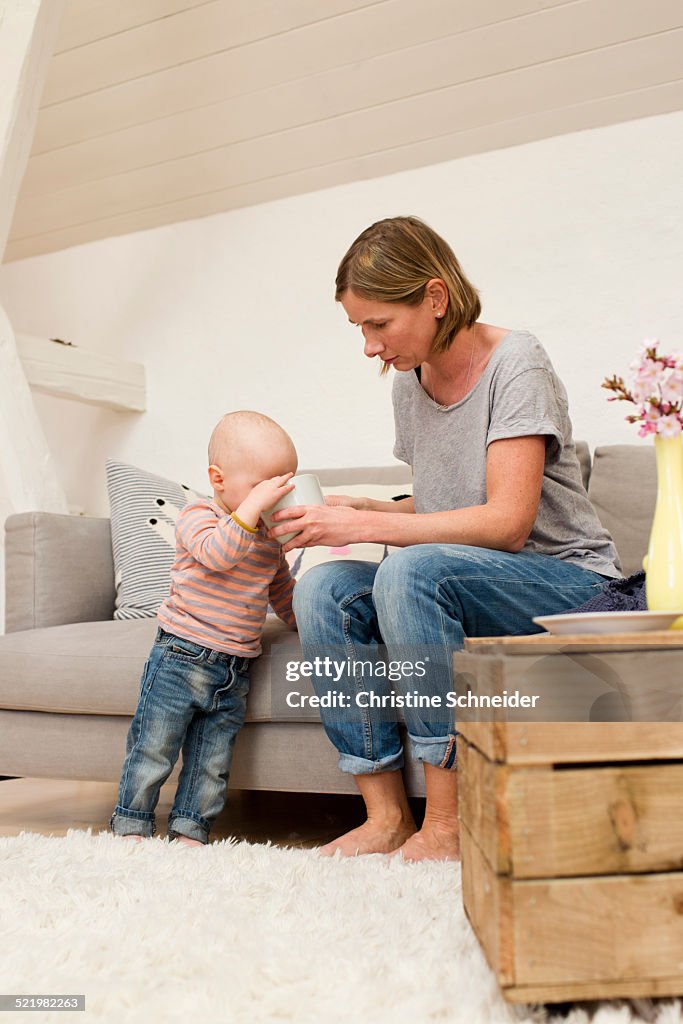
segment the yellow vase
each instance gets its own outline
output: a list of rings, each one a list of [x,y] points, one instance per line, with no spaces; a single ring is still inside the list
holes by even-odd
[[[683,440],[680,434],[671,438],[655,436],[655,445],[658,485],[657,499],[647,555],[643,562],[646,573],[646,601],[649,610],[662,611],[683,610]],[[683,629],[683,615],[674,624],[672,628]]]

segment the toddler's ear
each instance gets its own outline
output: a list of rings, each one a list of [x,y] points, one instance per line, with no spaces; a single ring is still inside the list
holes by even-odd
[[[224,478],[221,469],[216,465],[210,465],[208,471],[209,479],[212,486],[217,490],[222,490],[224,486]]]

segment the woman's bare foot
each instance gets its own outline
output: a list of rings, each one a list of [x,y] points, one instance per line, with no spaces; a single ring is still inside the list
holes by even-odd
[[[318,849],[321,856],[332,856],[339,851],[342,856],[350,857],[368,854],[386,854],[401,848],[417,829],[411,815],[411,818],[403,818],[396,822],[379,822],[370,820]]]
[[[412,862],[428,860],[446,861],[456,861],[460,859],[460,849],[458,828],[433,826],[426,821],[420,830],[409,837],[395,853],[396,856]]]
[[[188,846],[201,846],[206,845],[198,841],[190,838],[183,835],[176,836],[174,841],[182,844]]]

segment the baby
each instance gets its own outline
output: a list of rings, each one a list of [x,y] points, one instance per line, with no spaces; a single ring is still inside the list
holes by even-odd
[[[172,568],[170,594],[158,611],[158,632],[142,675],[138,705],[129,732],[117,803],[110,824],[113,833],[138,840],[155,834],[155,810],[161,787],[170,774],[182,748],[183,764],[169,821],[169,836],[189,845],[206,845],[212,824],[224,806],[233,745],[245,717],[250,661],[261,653],[260,639],[269,602],[282,621],[296,629],[292,606],[293,581],[280,544],[268,538],[260,516],[293,488],[290,480],[297,467],[297,455],[291,439],[275,421],[257,412],[243,411],[225,414],[213,431],[209,445],[209,476],[215,499],[192,502],[180,511],[176,526],[176,558]]]

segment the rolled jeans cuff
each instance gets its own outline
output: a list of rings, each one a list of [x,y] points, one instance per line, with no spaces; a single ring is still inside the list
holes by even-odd
[[[452,733],[444,737],[424,737],[408,734],[408,744],[410,755],[413,760],[449,770],[457,769],[456,744],[456,734]]]
[[[207,828],[192,817],[177,815],[169,819],[168,828],[168,837],[171,839],[182,836],[207,844],[209,832]]]
[[[396,753],[374,760],[368,759],[345,753],[341,753],[338,762],[339,771],[356,775],[365,775],[400,770],[404,764],[403,748]]]
[[[111,830],[114,834],[122,836],[131,835],[138,835],[146,837],[151,837],[156,833],[155,817],[153,812],[147,812],[124,809],[117,806],[109,822]]]

